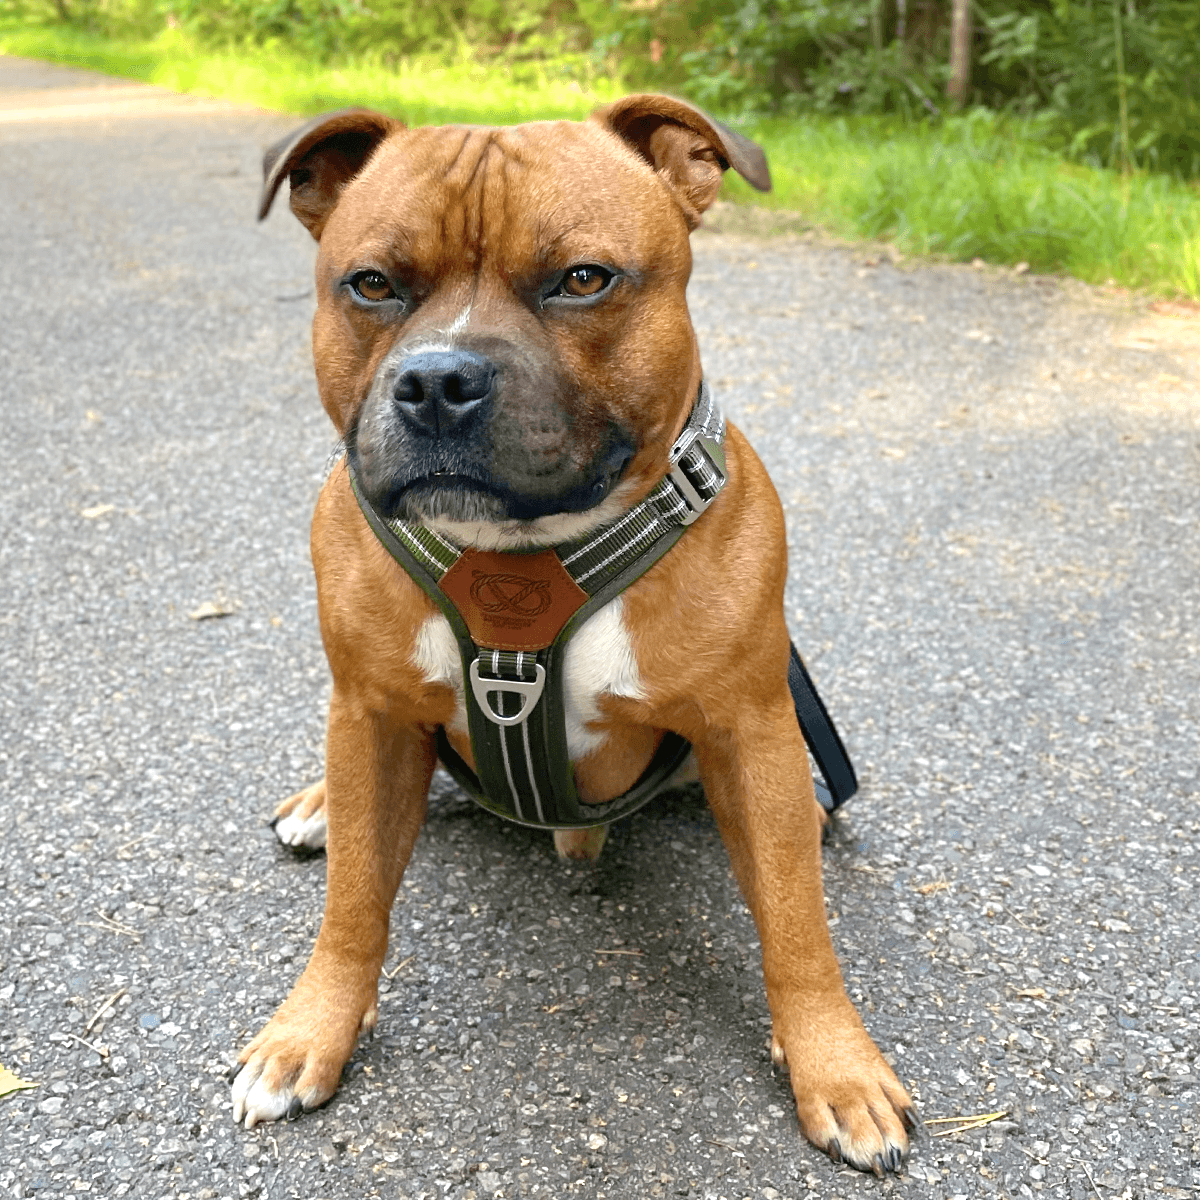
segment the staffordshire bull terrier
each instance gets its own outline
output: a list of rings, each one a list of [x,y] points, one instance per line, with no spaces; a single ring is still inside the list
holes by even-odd
[[[631,95],[581,121],[410,129],[379,113],[350,109],[315,119],[266,154],[261,218],[286,179],[293,211],[318,242],[313,350],[321,400],[347,450],[321,490],[311,532],[321,629],[333,680],[325,779],[280,805],[276,833],[289,844],[327,848],[326,910],[310,961],[283,1005],[241,1053],[233,1085],[233,1116],[248,1127],[318,1107],[331,1097],[360,1034],[374,1026],[392,902],[425,815],[427,789],[439,756],[486,799],[508,788],[499,812],[554,829],[560,853],[594,858],[615,798],[635,793],[666,748],[691,746],[706,796],[760,935],[775,1062],[788,1068],[802,1133],[835,1159],[878,1174],[901,1169],[916,1118],[908,1095],[873,1043],[846,995],[826,923],[821,878],[821,817],[788,683],[789,637],[783,616],[786,552],[782,506],[758,457],[709,396],[684,295],[691,268],[689,239],[730,167],[764,191],[770,182],[761,149],[685,102],[660,95]],[[589,589],[588,576],[627,552],[628,529],[648,524],[667,540],[614,595]],[[531,751],[529,711],[543,704],[543,650],[559,637],[558,751]],[[499,738],[482,763],[481,738]]]

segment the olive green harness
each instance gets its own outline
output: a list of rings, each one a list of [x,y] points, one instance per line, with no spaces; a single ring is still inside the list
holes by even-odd
[[[635,811],[647,802],[686,758],[690,744],[677,734],[667,732],[643,775],[625,794],[603,804],[580,802],[567,744],[564,685],[566,644],[589,618],[628,587],[666,553],[719,494],[726,481],[723,417],[703,383],[689,420],[670,451],[668,472],[645,499],[610,523],[575,540],[536,552],[484,552],[458,546],[432,528],[378,515],[365,496],[348,458],[351,485],[364,515],[382,545],[436,604],[454,631],[462,660],[465,704],[475,771],[453,750],[443,728],[438,730],[438,754],[447,770],[480,805],[503,817],[528,826],[565,829],[607,824]],[[852,795],[856,785],[848,757],[793,647],[789,679],[804,734],[829,786],[817,791],[830,810]],[[810,731],[817,724],[817,745]]]

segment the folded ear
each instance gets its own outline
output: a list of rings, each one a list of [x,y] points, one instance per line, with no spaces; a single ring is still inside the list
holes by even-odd
[[[765,155],[756,143],[737,133],[685,101],[659,94],[642,94],[626,97],[596,112],[593,118],[608,126],[648,162],[675,193],[691,229],[698,226],[701,214],[716,200],[723,171],[732,167],[757,190],[770,191],[771,182]]]
[[[390,133],[404,127],[400,122],[372,110],[351,108],[318,116],[266,151],[263,162],[264,180],[258,219],[265,219],[285,176],[290,180],[290,204],[293,212],[318,240],[346,182],[359,173],[379,143]]]

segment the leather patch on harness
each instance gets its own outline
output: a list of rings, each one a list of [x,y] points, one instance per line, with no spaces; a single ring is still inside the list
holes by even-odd
[[[550,646],[567,622],[585,603],[589,596],[576,584],[552,549],[533,554],[485,551],[468,548],[441,578],[438,585],[463,618],[474,641],[481,647],[504,650],[534,651]]]

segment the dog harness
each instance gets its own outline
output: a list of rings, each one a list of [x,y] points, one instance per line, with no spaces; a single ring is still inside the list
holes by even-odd
[[[661,559],[718,496],[725,483],[724,419],[703,382],[688,421],[669,453],[669,471],[645,499],[613,521],[577,539],[535,552],[491,552],[461,547],[429,527],[379,515],[366,498],[349,455],[347,465],[353,492],[368,523],[383,546],[437,605],[454,631],[462,661],[465,703],[475,771],[452,748],[443,728],[438,728],[438,755],[449,773],[483,808],[522,825],[555,829],[582,828],[610,823],[639,809],[655,794],[689,754],[690,744],[676,733],[666,733],[646,770],[630,790],[609,802],[588,805],[579,800],[567,746],[564,698],[564,663],[568,641],[584,622]],[[851,762],[793,644],[788,681],[804,736],[823,779],[817,782],[818,800],[830,812],[854,794],[857,784]]]

